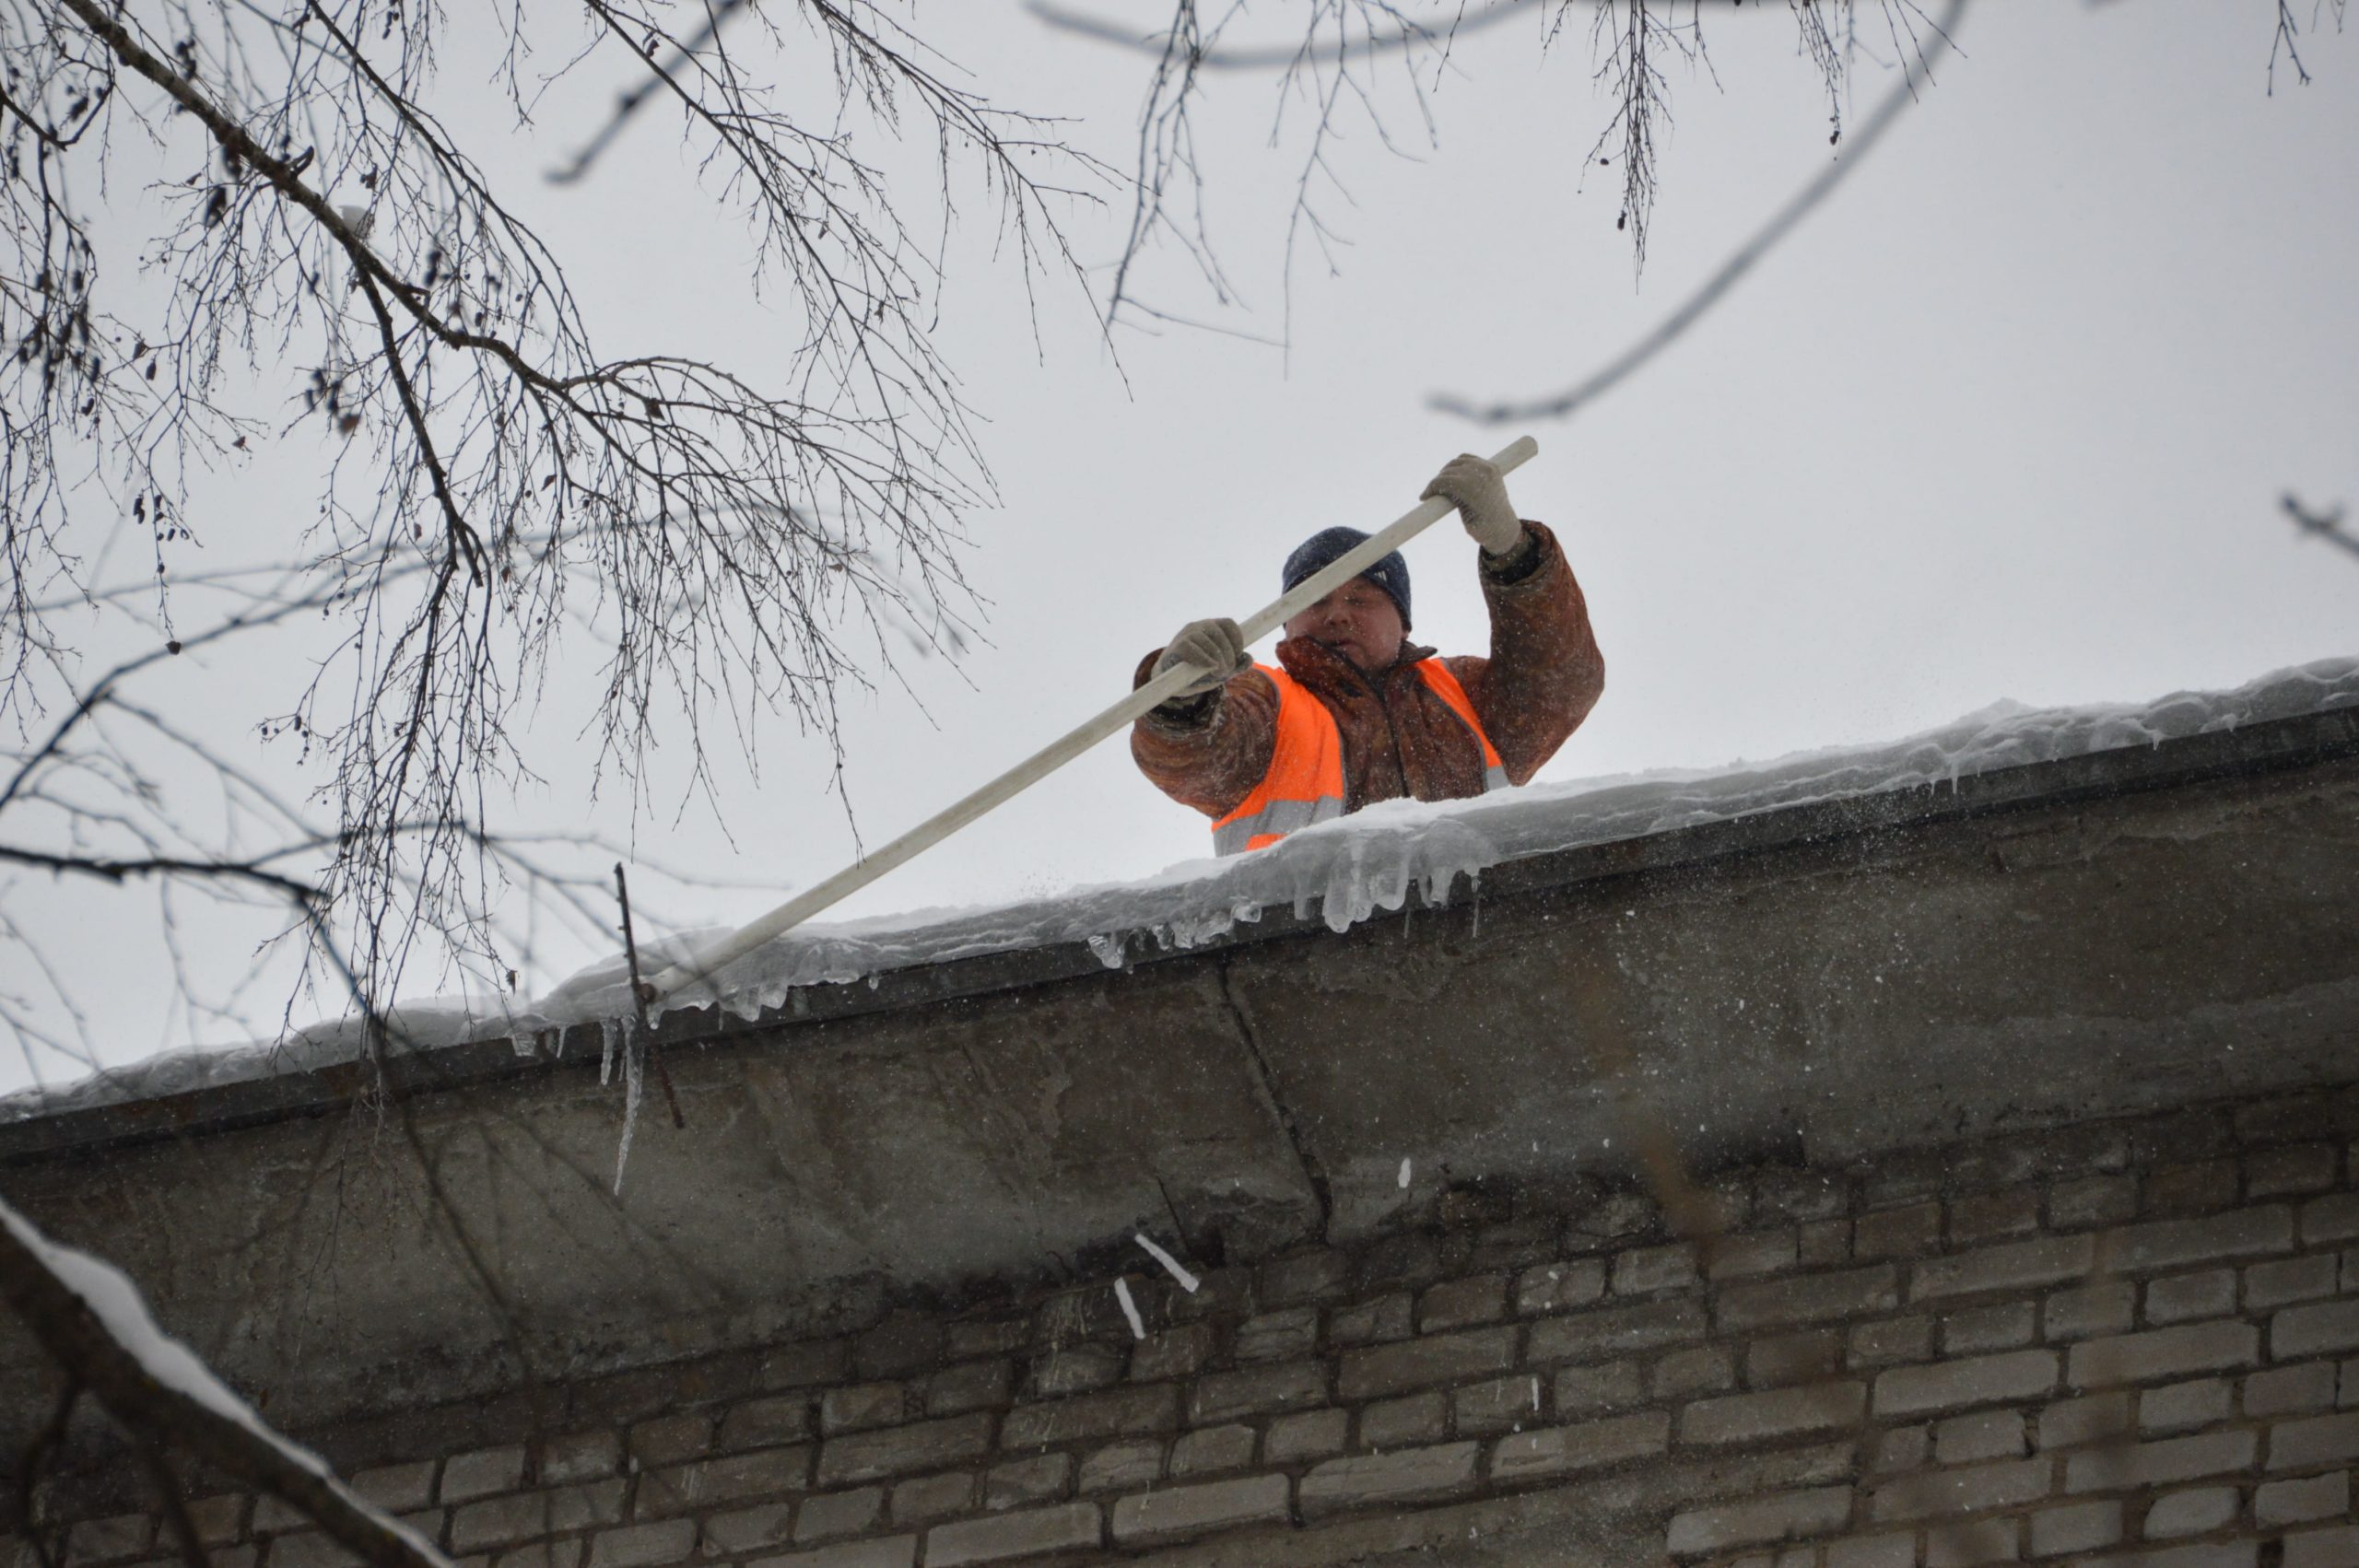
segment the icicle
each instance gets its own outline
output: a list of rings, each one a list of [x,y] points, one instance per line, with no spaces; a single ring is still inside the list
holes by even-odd
[[[1118,1276],[1113,1286],[1118,1302],[1128,1322],[1135,1340],[1143,1340],[1146,1337],[1143,1319],[1129,1290],[1126,1279]]]
[[[1196,1276],[1178,1262],[1174,1256],[1142,1234],[1134,1234],[1134,1241],[1164,1268],[1184,1290],[1192,1294],[1198,1291],[1200,1282]]]
[[[602,1041],[602,1058],[599,1081],[602,1087],[610,1082],[615,1056],[616,1027],[616,1020],[602,1017],[598,1022]]]
[[[645,1046],[627,1025],[624,1044],[626,1095],[625,1117],[618,1150],[614,1192],[619,1196],[633,1137],[642,1090],[642,1067]]]
[[[1398,1187],[1405,1191],[1411,1185],[1413,1177],[1412,1159],[1404,1157],[1400,1165],[1398,1176]]]

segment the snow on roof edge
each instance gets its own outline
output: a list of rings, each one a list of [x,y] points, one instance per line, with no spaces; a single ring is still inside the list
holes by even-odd
[[[2151,702],[2036,709],[2003,701],[1899,741],[1811,751],[1715,770],[1667,770],[1528,787],[1497,797],[1435,803],[1391,802],[1295,834],[1267,850],[1228,859],[1188,860],[1136,882],[1089,885],[999,906],[927,909],[799,928],[668,1000],[670,1010],[720,1006],[747,1021],[790,1006],[799,988],[856,982],[957,958],[1080,942],[1114,968],[1142,942],[1167,951],[1203,945],[1281,906],[1342,931],[1379,912],[1401,909],[1412,886],[1434,902],[1500,862],[1834,800],[1948,784],[1985,773],[2359,706],[2359,657],[2326,659],[2275,672],[2227,691],[2174,693]],[[356,1021],[317,1024],[274,1044],[181,1049],[76,1082],[0,1096],[0,1124],[237,1082],[307,1073],[358,1059],[363,1045]],[[631,1005],[621,953],[571,977],[526,1006],[449,997],[397,1004],[393,1020],[417,1049],[509,1036],[529,1057],[542,1036],[584,1023],[601,1024],[610,1062]],[[664,965],[725,932],[719,927],[648,943],[641,962]]]

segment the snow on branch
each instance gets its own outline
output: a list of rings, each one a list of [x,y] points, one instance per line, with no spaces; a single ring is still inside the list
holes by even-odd
[[[6,1202],[0,1200],[0,1294],[74,1383],[87,1389],[151,1457],[166,1445],[187,1452],[242,1485],[271,1494],[313,1520],[332,1539],[376,1568],[452,1568],[449,1561],[424,1537],[353,1494],[321,1458],[279,1434],[186,1347],[156,1325],[138,1289],[124,1273],[103,1260],[51,1240]]]

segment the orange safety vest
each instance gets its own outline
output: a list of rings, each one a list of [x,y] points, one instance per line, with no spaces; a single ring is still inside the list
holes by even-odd
[[[1297,829],[1344,814],[1345,785],[1340,730],[1334,717],[1312,693],[1280,667],[1256,664],[1275,685],[1279,696],[1273,756],[1263,777],[1239,804],[1212,825],[1216,854],[1228,855],[1268,847]],[[1482,727],[1463,686],[1439,658],[1429,658],[1414,666],[1429,688],[1466,724],[1483,748],[1486,792],[1510,785],[1502,761]]]

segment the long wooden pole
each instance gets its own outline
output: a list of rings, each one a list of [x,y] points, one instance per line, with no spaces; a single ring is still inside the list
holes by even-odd
[[[651,1002],[720,969],[890,872],[1005,802],[1168,699],[1206,672],[1183,664],[1165,672],[1038,753],[930,819],[680,964],[668,967],[640,988]],[[1433,497],[1421,502],[1400,518],[1239,624],[1249,647],[1452,511],[1451,502]],[[1525,435],[1500,451],[1491,460],[1504,474],[1536,456],[1536,441]]]

